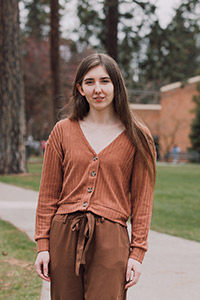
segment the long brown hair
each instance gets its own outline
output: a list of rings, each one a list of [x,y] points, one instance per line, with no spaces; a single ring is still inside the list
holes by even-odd
[[[78,69],[74,82],[72,92],[72,96],[69,101],[65,108],[67,112],[69,119],[74,120],[80,120],[84,118],[88,113],[90,108],[88,103],[84,96],[80,94],[77,88],[77,84],[82,85],[83,78],[89,70],[99,65],[103,66],[109,75],[114,86],[114,96],[113,103],[115,111],[121,121],[124,125],[127,133],[132,143],[149,170],[153,183],[155,183],[156,170],[155,163],[155,152],[153,140],[151,136],[145,128],[145,127],[137,118],[130,108],[128,98],[127,90],[125,86],[124,80],[120,70],[116,62],[109,56],[105,54],[101,53],[97,53],[90,55],[83,60]]]

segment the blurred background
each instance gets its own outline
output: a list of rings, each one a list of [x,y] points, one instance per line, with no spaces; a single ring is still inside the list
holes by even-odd
[[[178,155],[178,162],[192,161],[197,163],[200,159],[200,11],[200,0],[166,1],[162,0],[138,1],[105,0],[100,1],[88,0],[12,0],[1,1],[0,18],[0,61],[1,65],[0,76],[1,93],[0,98],[0,174],[19,173],[26,172],[26,160],[32,155],[43,155],[45,143],[54,124],[59,118],[59,112],[70,96],[72,84],[77,67],[85,56],[96,51],[110,54],[119,64],[125,79],[129,94],[131,107],[150,129],[154,138],[159,161],[177,162],[173,154]]]

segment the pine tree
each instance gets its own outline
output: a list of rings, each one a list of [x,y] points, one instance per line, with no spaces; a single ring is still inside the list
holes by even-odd
[[[58,118],[57,119],[58,101],[58,97],[60,94],[61,87],[60,86],[60,49],[59,51],[60,43],[59,20],[59,0],[52,0],[50,1],[51,7],[51,15],[50,26],[51,24],[50,39],[51,43],[50,44],[50,59],[51,63],[52,79],[53,104],[54,112],[54,122],[56,122]]]
[[[103,7],[102,3],[98,3],[98,10],[93,9],[97,6],[97,5],[96,1],[92,0],[80,0],[78,1],[77,10],[77,15],[79,19],[80,23],[80,27],[74,31],[77,32],[79,36],[79,40],[81,44],[85,46],[92,45],[95,47],[95,45],[99,47],[101,45],[101,41],[105,39],[105,33],[102,29],[104,25],[101,18],[100,19],[99,11],[102,11]]]
[[[50,0],[44,0],[46,1],[40,0],[29,0],[25,2],[25,7],[28,11],[27,22],[26,21],[24,32],[25,30],[26,35],[33,37],[34,37],[39,40],[46,36],[48,36],[49,30],[49,15],[50,11],[49,4]]]
[[[18,0],[8,0],[6,1],[0,1],[0,78],[0,153],[0,174],[21,173],[26,172],[25,141],[25,127],[24,104],[24,93],[22,76],[21,57],[21,52],[19,32],[19,19]]]
[[[145,87],[146,90],[159,90],[160,86],[169,83],[168,73],[167,71],[168,69],[170,73],[171,66],[166,65],[166,53],[168,53],[167,46],[168,44],[166,30],[161,27],[158,20],[154,23],[153,23],[150,29],[150,33],[147,35],[143,41],[144,45],[146,44],[146,49],[144,57],[145,57],[139,64],[139,78],[141,89]]]
[[[105,27],[106,30],[105,35],[105,48],[107,49],[107,53],[117,61],[118,61],[118,36],[117,38],[118,30],[119,14],[118,10],[119,10],[118,4],[119,6],[118,0],[105,0],[105,4],[104,6],[106,14],[105,23],[106,26]]]
[[[196,105],[195,112],[195,116],[192,122],[191,127],[191,131],[190,138],[192,146],[191,150],[196,151],[199,155],[199,161],[200,159],[200,83],[198,83],[197,87],[198,95],[193,96],[193,100]]]
[[[176,14],[172,21],[168,26],[166,36],[168,39],[168,53],[166,57],[167,62],[171,69],[171,76],[168,71],[168,76],[171,82],[180,81],[184,81],[192,76],[196,75],[196,70],[199,63],[198,63],[200,56],[199,54],[200,48],[197,41],[200,36],[200,28],[198,23],[194,22],[195,15],[195,11],[191,11],[190,7],[183,4],[176,10]],[[190,0],[187,4],[189,5]]]
[[[199,63],[200,59],[200,47],[199,43],[200,33],[200,25],[197,18],[198,11],[200,11],[200,3],[196,0],[184,0],[175,11],[175,15],[167,27],[168,28],[162,29],[158,21],[151,26],[151,30],[144,40],[144,46],[147,49],[145,54],[139,65],[140,83],[144,85],[146,90],[146,87],[157,90],[163,85],[178,81],[184,82],[189,78],[196,75],[200,67]]]

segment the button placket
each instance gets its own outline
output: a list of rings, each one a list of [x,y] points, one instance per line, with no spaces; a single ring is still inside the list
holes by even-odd
[[[98,167],[98,158],[99,157],[95,156],[94,155],[93,160],[95,163],[94,162],[94,167],[90,174],[93,178],[94,177],[97,175],[97,171],[96,171]]]
[[[90,205],[90,200],[94,192],[96,183],[97,176],[99,164],[99,161],[97,156],[94,156],[91,162],[90,167],[89,173],[88,176],[88,181],[86,191],[86,195],[85,195],[83,204],[82,204],[85,209],[88,209],[89,203]]]

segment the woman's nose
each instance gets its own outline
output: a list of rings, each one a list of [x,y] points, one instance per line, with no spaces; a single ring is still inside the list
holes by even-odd
[[[101,87],[99,82],[96,82],[95,85],[95,92],[101,92]]]

